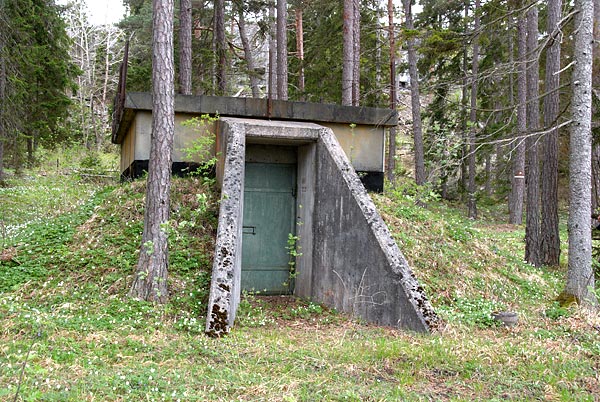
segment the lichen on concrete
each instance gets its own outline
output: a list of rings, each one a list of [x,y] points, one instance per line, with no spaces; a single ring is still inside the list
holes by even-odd
[[[219,337],[228,333],[235,319],[235,314],[239,301],[239,288],[241,265],[241,234],[243,214],[243,200],[245,149],[245,143],[244,126],[237,124],[232,124],[224,127],[227,141],[219,218],[208,307],[208,315],[206,325],[206,334],[215,337]]]

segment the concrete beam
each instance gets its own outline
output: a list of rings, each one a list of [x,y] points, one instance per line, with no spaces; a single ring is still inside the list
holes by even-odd
[[[397,112],[390,109],[363,107],[342,106],[331,104],[321,104],[305,102],[270,100],[263,98],[245,98],[204,96],[176,95],[175,102],[175,113],[206,114],[218,114],[224,117],[232,117],[266,119],[300,121],[320,123],[335,123],[365,125],[384,127],[396,126],[398,122]],[[125,100],[125,111],[152,110],[152,98],[150,93],[134,92],[127,92]],[[131,119],[129,115],[125,114],[112,138],[113,143],[120,143],[128,130]]]

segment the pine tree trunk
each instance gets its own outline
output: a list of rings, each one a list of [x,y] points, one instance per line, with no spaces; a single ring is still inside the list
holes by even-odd
[[[179,81],[180,93],[186,95],[192,95],[192,0],[180,0],[180,30],[179,35],[180,41],[179,45],[180,49]]]
[[[224,0],[215,0],[214,4],[215,44],[217,63],[216,71],[217,87],[217,94],[222,96],[226,94],[227,83],[226,70],[227,61],[226,54],[226,40],[225,33]]]
[[[569,170],[570,198],[568,228],[569,234],[569,253],[567,279],[565,294],[573,296],[580,303],[588,305],[596,305],[595,294],[589,290],[594,288],[594,272],[592,268],[590,215],[591,209],[591,130],[592,72],[593,4],[592,0],[575,0],[575,8],[577,12],[575,19],[575,44],[574,53],[576,60],[573,71],[572,82],[573,95],[571,105],[572,119],[570,141],[570,159]]]
[[[463,44],[462,67],[462,79],[461,102],[461,110],[460,114],[461,118],[461,124],[462,134],[464,141],[461,148],[462,153],[460,161],[460,175],[459,188],[462,199],[468,187],[468,156],[469,150],[468,145],[469,141],[468,126],[467,122],[468,118],[467,112],[468,98],[468,45],[466,35]],[[468,32],[469,0],[464,0],[464,32]]]
[[[388,18],[388,32],[390,52],[390,107],[392,110],[396,110],[396,100],[397,96],[396,91],[396,49],[394,23],[394,11],[393,0],[388,0],[387,4]],[[389,132],[388,160],[387,167],[387,176],[389,181],[393,186],[395,183],[395,168],[396,162],[395,158],[396,152],[396,127],[390,127]]]
[[[0,32],[0,181],[4,180],[4,153],[6,137],[5,103],[6,89],[6,62],[4,56],[4,43],[3,38]]]
[[[274,3],[271,2],[269,5],[269,19],[268,17],[269,25],[269,62],[268,85],[268,95],[269,99],[277,99],[277,77],[276,73],[277,63],[277,54],[276,31],[275,8]]]
[[[288,78],[287,31],[287,0],[277,0],[277,89],[278,99],[283,100],[288,100]]]
[[[422,128],[420,104],[420,92],[417,65],[417,57],[414,44],[414,38],[410,36],[406,40],[407,46],[411,92],[412,131],[413,131],[415,155],[415,182],[419,185],[423,185],[426,180],[424,161],[424,150]],[[411,0],[403,0],[405,12],[405,22],[407,30],[414,30],[412,15]]]
[[[541,246],[540,241],[540,199],[539,188],[540,184],[539,173],[538,144],[539,136],[532,134],[539,131],[539,61],[535,54],[538,44],[538,11],[536,6],[532,6],[527,13],[527,51],[529,60],[527,64],[527,118],[528,136],[526,140],[526,190],[527,194],[526,215],[525,260],[535,266],[541,266],[540,255]]]
[[[544,157],[542,169],[542,194],[545,200],[541,204],[541,264],[549,266],[559,266],[560,250],[558,200],[558,130],[554,129],[544,136]],[[559,112],[559,93],[560,77],[558,73],[560,69],[560,55],[561,47],[560,33],[557,28],[561,16],[562,0],[550,0],[548,3],[547,30],[554,38],[547,49],[545,71],[544,90],[547,95],[544,98],[544,126],[546,130],[556,125]]]
[[[163,303],[167,301],[168,251],[167,233],[169,221],[173,141],[174,135],[174,67],[173,44],[173,22],[174,0],[153,0],[153,62],[152,75],[153,97],[153,114],[150,155],[146,197],[146,205],[141,249],[136,272],[130,294],[134,298]]]
[[[352,66],[353,70],[352,77],[352,106],[359,106],[360,100],[360,56],[361,48],[360,29],[361,25],[360,16],[360,0],[353,0],[353,11],[354,15],[353,22],[353,61]]]
[[[471,126],[469,129],[469,155],[468,159],[469,163],[468,196],[468,216],[472,219],[477,219],[476,192],[476,169],[475,140],[477,128],[477,102],[478,80],[479,54],[479,40],[480,18],[479,14],[480,4],[480,0],[475,0],[475,8],[474,29],[475,35],[473,39],[472,71],[472,76],[470,102],[470,114],[469,119]]]
[[[296,21],[296,36],[297,56],[299,60],[298,85],[298,90],[300,94],[300,100],[304,101],[305,84],[304,61],[304,44],[303,21],[303,11],[300,5],[295,9]]]
[[[254,60],[249,41],[247,37],[245,20],[243,2],[237,4],[238,10],[238,26],[240,37],[244,51],[244,55],[246,62],[252,95],[254,98],[258,98],[260,96],[258,84],[258,80],[256,74]]]
[[[354,30],[354,0],[344,0],[343,17],[343,50],[342,73],[342,105],[352,105],[353,74],[354,52],[353,36]]]
[[[517,127],[513,151],[513,174],[511,180],[511,194],[509,208],[509,223],[520,225],[522,222],[523,208],[523,201],[525,186],[524,176],[525,170],[525,137],[527,129],[526,120],[526,99],[527,89],[526,66],[526,20],[524,16],[520,15],[517,21],[517,49],[518,55],[517,62],[518,66],[517,75]],[[522,1],[518,4],[522,6]]]

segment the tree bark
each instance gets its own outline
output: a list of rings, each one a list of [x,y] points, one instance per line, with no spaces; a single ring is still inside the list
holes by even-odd
[[[180,0],[180,30],[179,34],[180,42],[180,55],[179,78],[180,93],[186,95],[192,95],[192,0]]]
[[[592,125],[593,132],[597,133],[600,126],[600,122],[596,119],[600,114],[599,104],[600,106],[600,0],[594,0],[594,34],[592,78],[592,119],[596,118]],[[600,206],[600,141],[597,139],[593,141],[592,162],[592,210],[597,213]],[[598,136],[593,134],[593,138]]]
[[[470,102],[470,113],[469,120],[471,124],[469,131],[469,154],[468,159],[469,169],[468,188],[467,186],[468,196],[468,216],[472,219],[477,219],[476,193],[476,172],[475,139],[477,128],[477,102],[478,80],[479,56],[479,40],[480,18],[479,14],[480,4],[480,0],[475,0],[474,21],[474,31],[475,35],[473,39],[472,58],[472,76]]]
[[[0,37],[0,181],[4,180],[4,154],[6,135],[5,106],[6,86],[6,62],[3,54],[4,48],[3,38]]]
[[[522,14],[517,18],[517,50],[518,54],[517,61],[518,66],[517,75],[517,127],[513,151],[514,156],[513,163],[513,174],[511,180],[511,194],[509,208],[509,223],[519,225],[522,223],[523,207],[523,200],[525,185],[524,177],[525,169],[525,146],[524,139],[527,130],[526,113],[527,80],[526,75],[526,19]],[[519,7],[524,3],[519,2]]]
[[[277,0],[277,89],[278,99],[283,100],[288,100],[288,71],[287,36],[287,0]]]
[[[568,228],[569,234],[569,253],[567,279],[565,293],[574,297],[577,302],[586,305],[595,305],[597,301],[594,293],[589,290],[594,290],[594,272],[592,268],[590,215],[591,207],[591,131],[592,69],[593,12],[594,6],[592,0],[575,0],[576,15],[575,20],[575,44],[574,53],[576,60],[573,71],[572,86],[573,94],[571,106],[572,118],[570,141],[569,182],[570,198]]]
[[[560,250],[558,200],[558,130],[554,129],[544,136],[544,158],[542,168],[542,192],[545,201],[541,203],[541,264],[549,266],[559,266]],[[559,93],[560,77],[558,73],[560,69],[560,57],[561,47],[560,32],[557,28],[561,17],[562,0],[548,0],[547,33],[553,37],[546,52],[545,82],[544,113],[544,123],[545,131],[556,125],[559,112]]]
[[[361,24],[360,17],[360,0],[353,0],[353,11],[354,15],[353,22],[353,60],[352,67],[353,71],[352,76],[352,106],[359,106],[360,102],[360,55],[361,49],[360,28]]]
[[[352,105],[353,74],[354,52],[353,36],[354,30],[354,0],[344,0],[343,17],[343,50],[342,73],[342,105]]]
[[[539,172],[538,143],[539,135],[532,135],[539,130],[539,62],[536,54],[539,33],[538,26],[538,8],[534,5],[527,11],[527,52],[529,60],[527,64],[527,119],[528,136],[526,140],[526,190],[527,194],[526,215],[525,260],[535,266],[541,266],[540,252],[541,248],[540,237],[540,198],[539,189],[540,183]]]
[[[258,84],[259,85],[255,69],[254,59],[249,41],[247,37],[245,20],[243,2],[241,1],[237,3],[238,11],[238,25],[240,37],[244,51],[244,55],[246,62],[252,95],[255,99],[261,96],[260,95]]]
[[[407,47],[411,93],[412,132],[413,131],[415,155],[415,183],[422,186],[426,180],[424,161],[424,152],[422,126],[420,104],[420,92],[417,65],[417,57],[415,49],[413,36],[410,34],[406,41]],[[407,31],[414,30],[412,14],[411,0],[403,0],[405,12],[405,22]]]
[[[304,99],[305,85],[304,60],[304,44],[303,21],[303,10],[301,4],[297,6],[295,11],[296,19],[295,17],[296,25],[296,36],[297,56],[299,60],[298,90],[300,94],[300,100],[303,101]]]
[[[172,155],[174,132],[174,67],[173,44],[173,0],[153,0],[153,58],[152,62],[153,112],[149,169],[147,182],[146,203],[142,243],[136,272],[130,294],[134,298],[163,303],[167,301],[168,251],[168,233],[170,202],[170,192],[172,165]]]
[[[217,63],[216,71],[217,87],[217,94],[222,96],[226,94],[227,83],[226,70],[227,61],[226,54],[226,40],[225,33],[224,0],[215,0],[214,4],[215,44]]]
[[[393,0],[388,0],[387,4],[388,18],[388,32],[390,52],[390,107],[392,110],[396,110],[396,100],[397,96],[396,91],[396,49],[394,23],[394,11]],[[395,158],[396,152],[396,127],[390,127],[389,132],[388,160],[387,167],[387,174],[388,180],[392,185],[395,185],[395,170],[396,162]]]
[[[271,99],[277,99],[277,77],[276,73],[277,63],[277,53],[276,32],[275,8],[274,3],[271,2],[269,5],[269,19],[268,17],[269,25],[269,63],[268,86],[268,97]]]

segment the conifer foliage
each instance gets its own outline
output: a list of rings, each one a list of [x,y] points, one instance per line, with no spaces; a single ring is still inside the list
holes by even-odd
[[[69,139],[69,134],[61,123],[66,118],[71,101],[68,95],[68,90],[74,90],[74,78],[78,72],[69,55],[70,42],[65,29],[65,23],[61,16],[61,10],[53,1],[39,0],[5,0],[0,2],[0,94],[2,99],[0,105],[0,166],[8,165],[18,168],[23,164],[27,152],[27,162],[33,162],[33,152],[39,144],[50,145]],[[4,169],[0,168],[0,176]]]

